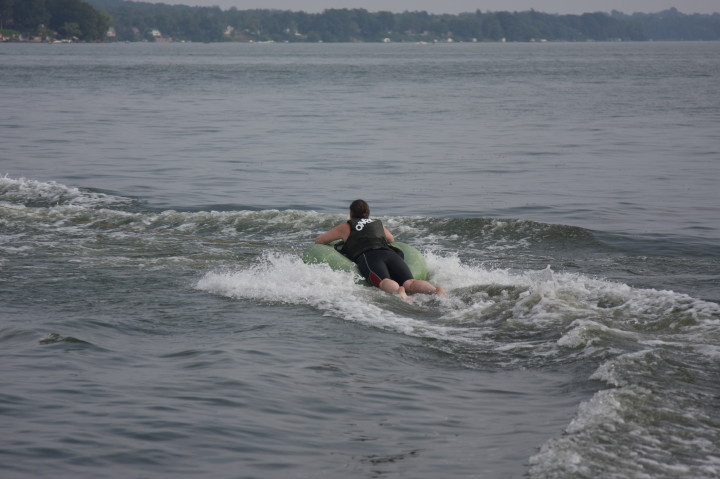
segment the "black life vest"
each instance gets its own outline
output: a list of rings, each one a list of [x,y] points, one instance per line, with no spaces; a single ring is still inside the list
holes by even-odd
[[[343,254],[353,261],[364,252],[375,249],[390,249],[389,245],[386,239],[383,225],[380,220],[372,219],[352,219],[347,222],[350,226],[350,234],[347,240],[343,245],[341,251]]]

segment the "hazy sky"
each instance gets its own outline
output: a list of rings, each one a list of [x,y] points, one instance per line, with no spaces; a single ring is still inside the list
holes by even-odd
[[[547,13],[566,13],[575,14],[589,12],[618,10],[625,13],[662,11],[674,6],[683,13],[709,13],[720,12],[720,0],[143,0],[158,3],[210,6],[216,5],[224,9],[235,7],[240,10],[258,8],[313,12],[318,12],[328,8],[363,8],[370,11],[377,11],[381,10],[399,12],[406,11],[427,11],[431,13],[453,13],[481,11],[520,11],[532,9]]]

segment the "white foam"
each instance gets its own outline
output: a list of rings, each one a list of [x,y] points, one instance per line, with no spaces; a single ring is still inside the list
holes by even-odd
[[[76,187],[67,186],[54,181],[44,182],[24,178],[14,179],[6,175],[0,178],[0,197],[3,201],[15,204],[40,203],[47,205],[68,204],[86,207],[93,207],[133,203],[132,199],[96,192],[84,191]]]
[[[432,251],[424,251],[423,254],[426,260],[430,273],[430,280],[434,283],[441,285],[448,289],[456,289],[467,288],[479,285],[503,284],[510,285],[527,285],[523,278],[504,269],[487,269],[481,264],[471,265],[462,263],[456,254],[441,255]]]
[[[577,415],[567,427],[566,432],[570,434],[593,427],[601,427],[605,429],[615,431],[616,425],[623,422],[619,412],[622,407],[621,401],[617,398],[618,390],[603,390],[596,393],[590,400],[580,404]]]
[[[415,306],[409,306],[396,297],[392,297],[374,288],[369,288],[357,282],[358,276],[347,272],[335,271],[323,264],[305,265],[298,256],[272,252],[261,256],[257,263],[245,268],[207,272],[195,285],[198,289],[233,298],[258,300],[266,302],[306,305],[320,309],[326,315],[419,337],[430,337],[464,342],[469,339],[462,336],[465,331],[420,319],[416,319],[411,316],[413,310],[429,299],[418,297]]]
[[[563,435],[546,442],[538,453],[530,458],[530,477],[596,477],[600,472],[605,477],[636,477],[640,478],[677,477],[711,478],[720,472],[720,462],[717,457],[715,420],[705,411],[692,406],[688,411],[688,401],[693,395],[684,395],[683,391],[656,391],[636,385],[628,385],[615,389],[598,391],[593,397],[579,405],[577,413]],[[688,461],[676,461],[677,456],[693,458]]]
[[[461,263],[457,256],[425,252],[431,281],[447,288],[451,297],[440,302],[435,298],[416,296],[416,307],[430,307],[430,314],[424,313],[420,320],[388,300],[387,296],[375,289],[358,285],[354,275],[332,270],[325,265],[305,265],[296,255],[270,254],[261,257],[257,263],[245,268],[209,272],[196,284],[199,289],[231,297],[292,304],[304,304],[321,309],[326,314],[394,330],[411,335],[446,339],[486,347],[531,350],[537,357],[560,353],[560,349],[580,349],[590,354],[603,343],[605,352],[615,355],[610,338],[616,338],[620,341],[640,341],[627,323],[639,320],[635,312],[653,307],[658,297],[686,299],[672,293],[633,289],[625,285],[568,273],[555,273],[549,267],[538,271],[514,272]],[[507,322],[517,324],[520,328],[545,329],[549,327],[566,331],[555,343],[546,341],[537,342],[515,341],[510,344],[487,344],[487,336],[495,332],[496,324],[483,324],[483,314],[499,307],[504,315],[510,310]],[[501,292],[490,296],[483,290],[472,290],[479,285],[483,287],[495,286]],[[470,288],[470,293],[463,293],[464,288]],[[627,308],[633,314],[625,315]]]
[[[574,321],[570,325],[570,330],[561,337],[556,343],[560,346],[572,348],[588,347],[600,342],[598,335],[612,336],[629,340],[637,340],[638,336],[633,333],[615,328],[611,328],[592,320],[586,319],[579,319]]]
[[[260,257],[257,263],[245,268],[208,272],[197,284],[198,288],[225,296],[291,304],[302,304],[321,309],[325,314],[393,330],[411,335],[441,338],[506,352],[522,350],[537,356],[562,355],[562,350],[580,350],[577,354],[592,355],[598,352],[615,358],[623,353],[613,345],[629,342],[639,344],[648,339],[634,329],[661,319],[670,311],[682,321],[694,321],[703,316],[712,321],[717,307],[673,292],[636,289],[626,285],[573,273],[557,273],[548,267],[542,270],[513,272],[501,269],[487,269],[480,265],[463,264],[457,256],[425,252],[432,282],[444,286],[451,295],[445,300],[421,296],[415,297],[417,307],[427,309],[420,320],[377,290],[357,284],[355,275],[331,270],[327,265],[304,265],[296,255],[270,254]],[[518,336],[515,341],[494,343],[488,338],[497,332],[498,323],[485,321],[499,316],[508,316],[504,321],[518,328]],[[556,341],[526,341],[523,332],[541,329],[563,331]],[[594,377],[615,384],[622,384],[621,380],[599,370]],[[488,288],[494,288],[492,295],[487,294]]]

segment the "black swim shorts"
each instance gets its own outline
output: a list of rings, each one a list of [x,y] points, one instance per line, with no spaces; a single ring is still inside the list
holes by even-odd
[[[368,251],[360,255],[355,261],[364,277],[374,286],[379,287],[380,282],[384,279],[390,278],[395,281],[401,286],[408,280],[414,278],[408,266],[405,262],[398,254],[391,250],[387,249],[377,249]]]

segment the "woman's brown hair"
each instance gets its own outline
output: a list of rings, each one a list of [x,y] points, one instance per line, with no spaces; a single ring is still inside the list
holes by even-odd
[[[368,203],[363,200],[359,199],[352,202],[350,206],[350,214],[351,218],[355,218],[360,219],[365,218],[369,218],[370,213],[370,209]]]

